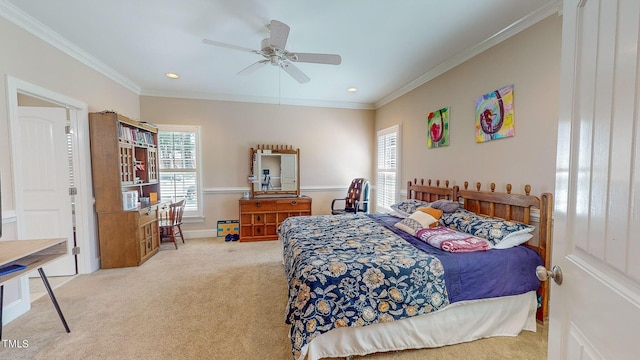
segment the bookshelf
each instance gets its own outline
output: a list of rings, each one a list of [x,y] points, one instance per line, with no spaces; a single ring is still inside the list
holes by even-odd
[[[100,248],[101,268],[110,268],[138,266],[155,254],[159,247],[159,235],[157,214],[159,201],[150,202],[148,206],[140,206],[128,207],[123,194],[134,192],[140,197],[150,197],[151,193],[159,194],[158,151],[157,128],[145,123],[130,119],[114,112],[105,111],[89,115],[92,169],[95,204],[95,210],[98,216],[98,229]]]

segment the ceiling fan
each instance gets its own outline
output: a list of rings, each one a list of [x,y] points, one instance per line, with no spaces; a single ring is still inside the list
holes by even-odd
[[[271,36],[261,41],[261,50],[256,50],[239,46],[206,39],[201,40],[206,44],[254,53],[265,58],[253,64],[238,72],[239,75],[244,75],[252,73],[258,69],[269,63],[274,66],[278,66],[300,83],[306,83],[311,79],[293,64],[293,62],[298,62],[338,65],[342,62],[340,55],[332,54],[306,53],[292,52],[286,51],[286,45],[290,29],[288,25],[276,20],[271,20],[267,27]]]

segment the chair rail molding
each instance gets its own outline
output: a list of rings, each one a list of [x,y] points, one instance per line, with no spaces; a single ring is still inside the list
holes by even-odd
[[[242,194],[246,192],[250,191],[250,186],[244,187],[215,187],[203,188],[203,194],[207,195],[224,194]],[[348,186],[342,185],[332,185],[320,186],[314,185],[312,186],[301,186],[301,191],[310,192],[322,192],[345,191],[348,189]]]

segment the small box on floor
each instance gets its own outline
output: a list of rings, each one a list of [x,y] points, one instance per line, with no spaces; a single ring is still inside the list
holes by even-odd
[[[239,220],[219,220],[217,223],[217,236],[220,237],[224,237],[229,234],[233,235],[235,234],[239,235]]]

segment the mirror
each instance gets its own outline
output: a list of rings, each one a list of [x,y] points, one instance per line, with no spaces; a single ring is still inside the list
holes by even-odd
[[[259,145],[257,149],[251,148],[250,171],[249,180],[251,184],[251,197],[268,196],[300,196],[299,175],[299,149],[293,149],[292,146],[282,145]]]

